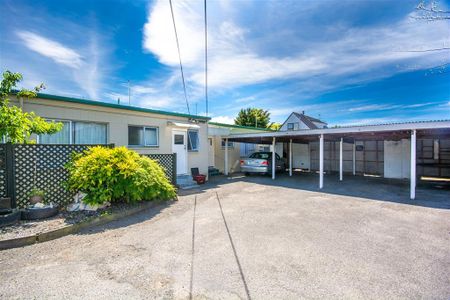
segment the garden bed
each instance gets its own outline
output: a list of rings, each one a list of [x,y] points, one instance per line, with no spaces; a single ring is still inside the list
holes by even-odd
[[[136,211],[147,208],[156,202],[142,202],[138,203],[129,204],[121,203],[115,203],[106,208],[95,211],[76,211],[72,212],[64,211],[59,212],[56,216],[46,219],[28,221],[22,220],[15,224],[1,228],[0,229],[0,241],[27,237],[57,230],[71,225],[83,223],[110,215],[114,215],[131,210]]]

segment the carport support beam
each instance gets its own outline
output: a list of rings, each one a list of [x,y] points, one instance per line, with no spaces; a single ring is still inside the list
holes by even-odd
[[[356,173],[356,143],[354,140],[353,145],[353,158],[352,156],[353,162],[353,174],[355,177]]]
[[[292,139],[290,139],[289,146],[289,176],[292,176],[292,168],[293,164],[292,159],[293,159],[292,146]]]
[[[228,173],[228,170],[229,172],[228,167],[228,138],[226,138],[225,141],[225,160],[224,165],[225,163],[224,169],[224,173],[227,177]]]
[[[410,181],[410,199],[413,200],[415,199],[416,189],[416,130],[412,130],[411,135],[411,163],[410,170],[411,168]]]
[[[319,146],[320,144],[319,155],[319,188],[322,189],[323,187],[323,177],[324,169],[323,171],[324,165],[324,137],[322,133],[320,136],[319,142],[320,140]]]
[[[272,144],[272,177],[273,181],[275,178],[276,162],[276,156],[275,145],[276,139],[277,138],[273,137]]]
[[[340,145],[339,162],[339,178],[341,182],[343,179],[343,138],[341,138],[340,141]]]

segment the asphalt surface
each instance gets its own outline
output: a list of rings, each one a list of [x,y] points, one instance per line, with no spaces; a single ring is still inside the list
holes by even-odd
[[[273,181],[266,177],[234,178],[220,178],[199,190],[189,191],[172,205],[161,206],[126,219],[53,241],[0,252],[0,299],[69,299],[73,298],[94,299],[272,299],[335,298],[388,299],[401,298],[450,299],[450,191],[441,189],[418,189],[418,201],[408,201],[408,189],[404,186],[358,179],[346,179],[341,183],[325,177],[325,190],[318,192],[315,177],[302,176]]]

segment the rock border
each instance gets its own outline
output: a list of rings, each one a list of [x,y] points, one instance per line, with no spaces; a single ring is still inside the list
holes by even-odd
[[[37,243],[45,242],[76,233],[86,228],[105,224],[143,211],[165,203],[170,203],[175,200],[171,200],[167,201],[151,201],[138,207],[123,211],[117,212],[107,215],[95,217],[79,223],[66,225],[66,226],[57,229],[22,237],[4,240],[0,240],[0,251],[15,248],[31,245]]]

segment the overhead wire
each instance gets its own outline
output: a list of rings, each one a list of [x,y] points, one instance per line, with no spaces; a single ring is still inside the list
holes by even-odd
[[[206,0],[204,0],[204,21],[205,49],[205,96],[206,112],[206,116],[208,116],[208,108],[209,110],[208,103],[208,48],[207,29],[207,7]]]
[[[189,115],[190,113],[189,102],[188,100],[186,86],[184,74],[181,57],[180,48],[178,37],[175,20],[172,2],[172,0],[169,0],[172,18],[174,29],[177,47],[178,52],[180,69],[182,80],[184,94],[187,108],[188,112]]]

